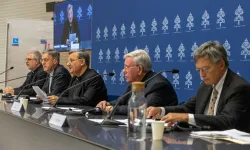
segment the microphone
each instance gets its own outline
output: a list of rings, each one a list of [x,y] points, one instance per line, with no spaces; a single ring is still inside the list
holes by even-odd
[[[42,81],[47,79],[51,77],[59,76],[63,75],[63,73],[61,74],[56,75],[52,76],[49,76],[47,77],[36,81],[28,84],[24,86],[15,98],[17,101],[18,99],[25,88],[31,85]]]
[[[15,80],[27,77],[28,76],[23,76],[19,77],[7,80],[3,81],[0,82],[1,83],[3,83]]]
[[[112,72],[105,74],[98,74],[90,78],[83,81],[68,88],[61,93],[57,100],[52,106],[52,107],[49,108],[51,109],[46,110],[51,112],[58,111],[58,109],[56,109],[56,106],[59,101],[62,97],[65,92],[77,86],[81,85],[81,84],[93,79],[100,76],[106,75],[110,76],[114,76],[116,74]]]
[[[114,107],[113,108],[113,109],[109,115],[107,115],[107,117],[102,121],[101,125],[106,125],[104,126],[113,125],[125,125],[125,124],[118,121],[112,119],[113,114],[114,116],[115,111],[117,108],[122,98],[123,98],[129,94],[132,93],[131,89],[130,91],[123,95],[119,97],[116,101],[117,101]],[[179,70],[177,69],[174,69],[170,70],[163,70],[157,73],[145,81],[143,82],[147,83],[148,82],[158,75],[164,72],[179,73]]]
[[[10,70],[14,69],[13,65],[12,67],[11,67],[8,69],[0,73],[0,75]]]

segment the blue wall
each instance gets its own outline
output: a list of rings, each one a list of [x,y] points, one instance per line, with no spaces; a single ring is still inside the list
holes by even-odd
[[[126,48],[130,52],[137,48],[144,49],[147,45],[153,64],[153,71],[159,71],[165,69],[169,69],[176,68],[180,70],[179,75],[175,76],[171,74],[164,74],[173,85],[178,95],[179,102],[186,101],[189,97],[194,96],[199,85],[202,82],[197,71],[196,73],[194,61],[191,56],[193,50],[205,41],[216,40],[222,43],[228,51],[231,69],[238,73],[249,81],[250,72],[249,66],[250,56],[250,45],[247,40],[250,40],[249,30],[250,12],[250,0],[244,0],[233,1],[223,0],[218,1],[214,0],[194,0],[190,1],[182,0],[177,0],[173,1],[167,0],[160,0],[156,1],[150,0],[146,1],[142,0],[128,0],[124,1],[108,0],[93,0],[93,7],[92,38],[93,41],[92,58],[92,67],[101,73],[114,71],[117,75],[112,78],[108,77],[104,77],[108,90],[109,94],[116,95],[122,94],[127,85],[122,72],[124,64],[123,56]],[[131,35],[131,26],[134,21],[135,27],[135,33]],[[124,23],[125,29],[125,34],[121,35],[121,28]],[[163,29],[163,21],[166,16],[165,27],[165,32]],[[105,36],[104,28],[108,29]],[[146,24],[144,30],[142,21]],[[206,10],[208,15],[204,15]],[[153,27],[157,27],[157,32]],[[169,57],[166,56],[168,50]],[[206,27],[203,23],[207,24]],[[179,16],[179,21],[177,15]]]

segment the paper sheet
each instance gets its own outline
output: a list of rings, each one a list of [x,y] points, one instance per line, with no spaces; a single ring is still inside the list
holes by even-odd
[[[47,98],[47,94],[41,90],[38,86],[32,86],[32,87],[36,93],[37,95],[38,96],[39,96],[42,101],[43,99],[43,102],[47,102],[45,103],[49,102]]]

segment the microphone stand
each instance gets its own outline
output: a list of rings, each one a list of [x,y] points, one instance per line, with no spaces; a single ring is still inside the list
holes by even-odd
[[[117,102],[113,108],[113,109],[110,114],[106,117],[105,118],[102,122],[101,125],[106,126],[111,126],[126,125],[123,123],[112,119],[113,114],[114,116],[115,111],[117,108],[122,98],[123,98],[132,92],[133,91],[130,91],[128,92],[117,99]],[[171,69],[173,70],[168,71],[170,70],[163,70],[157,73],[145,81],[146,84],[148,82],[156,76],[164,72],[179,73],[179,70],[175,69]]]

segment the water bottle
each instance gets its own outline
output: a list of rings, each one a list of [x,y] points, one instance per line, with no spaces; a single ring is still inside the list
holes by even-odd
[[[128,135],[129,139],[133,139],[137,141],[142,141],[146,139],[146,110],[147,106],[146,104],[146,100],[144,96],[144,82],[133,82],[132,85],[132,95],[128,103]]]

